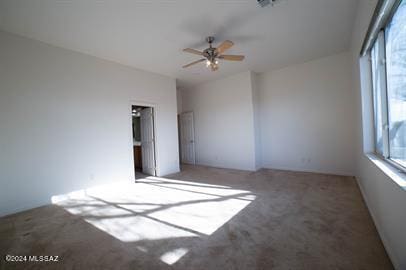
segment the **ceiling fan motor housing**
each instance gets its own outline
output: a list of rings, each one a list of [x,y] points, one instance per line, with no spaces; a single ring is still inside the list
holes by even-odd
[[[209,48],[205,49],[203,52],[203,56],[207,58],[209,61],[214,63],[216,58],[218,55],[217,49],[212,47],[212,43],[214,42],[215,38],[212,36],[210,36],[206,38],[206,40],[209,44]]]
[[[207,58],[210,61],[214,61],[214,60],[217,56],[218,55],[216,49],[217,48],[213,48],[212,47],[205,49],[203,52],[203,56]]]

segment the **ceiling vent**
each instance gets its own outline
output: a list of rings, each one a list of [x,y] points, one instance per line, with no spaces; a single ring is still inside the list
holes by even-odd
[[[262,7],[267,7],[265,6],[271,5],[271,6],[277,1],[275,0],[256,0],[258,4]]]

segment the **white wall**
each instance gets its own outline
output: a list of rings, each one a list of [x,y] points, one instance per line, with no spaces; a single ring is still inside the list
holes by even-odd
[[[351,57],[348,52],[335,55],[273,71],[258,74],[247,72],[216,81],[207,83],[182,91],[182,105],[184,111],[194,111],[196,124],[196,152],[198,164],[220,167],[255,170],[263,167],[290,170],[318,172],[348,175],[354,175],[354,140],[355,112],[354,94],[352,90]]]
[[[176,90],[177,102],[177,112],[179,115],[182,111],[182,94],[180,89],[178,89]]]
[[[196,160],[198,164],[226,168],[233,168],[245,170],[256,170],[255,151],[255,143],[253,109],[253,98],[251,80],[251,72],[245,72],[233,76],[199,85],[190,89],[182,90],[182,108],[184,112],[189,111],[194,111],[195,130]]]
[[[362,116],[362,112],[372,111],[367,108],[362,108],[361,93],[361,88],[359,64],[359,55],[364,38],[374,10],[377,0],[360,0],[353,32],[352,53],[352,57],[354,84],[354,91],[356,95],[356,121],[357,141],[355,154],[357,162],[356,169],[356,174],[358,182],[368,207],[376,225],[382,240],[397,270],[406,269],[406,213],[405,209],[406,203],[406,191],[401,188],[389,177],[385,174],[370,160],[364,154],[363,145],[369,145],[366,137],[363,142],[363,132],[362,127],[364,122],[364,133],[368,133],[368,115]],[[371,104],[364,101],[364,105]]]
[[[318,172],[348,175],[354,175],[354,97],[351,86],[352,81],[351,74],[351,62],[349,53],[343,53],[292,66],[279,70],[259,74],[261,123],[262,167],[291,170]]]
[[[258,83],[258,74],[251,72],[251,82],[253,109],[254,132],[255,148],[255,166],[256,170],[262,168],[262,153],[261,132],[262,128],[261,127],[261,104],[260,89]]]
[[[162,175],[179,171],[177,127],[177,113],[175,80],[162,76],[138,70],[75,52],[47,45],[43,43],[6,33],[0,31],[0,215],[49,203],[51,196],[107,182],[133,179],[131,119],[131,101],[141,101],[156,104],[157,154],[158,174]]]

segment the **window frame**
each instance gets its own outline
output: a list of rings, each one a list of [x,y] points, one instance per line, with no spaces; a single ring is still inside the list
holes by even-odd
[[[391,158],[390,150],[389,127],[389,110],[388,87],[386,53],[386,41],[387,43],[386,31],[388,26],[391,22],[399,7],[402,2],[402,0],[396,3],[392,8],[388,16],[376,34],[373,40],[369,40],[370,44],[370,48],[366,52],[370,61],[369,62],[369,66],[371,70],[371,88],[373,101],[372,102],[374,141],[374,155],[387,162],[403,173],[406,173],[406,167],[392,159]],[[379,128],[376,124],[376,113],[377,109],[375,106],[376,103],[375,98],[376,85],[374,88],[374,81],[372,59],[372,51],[377,42],[381,42],[381,49],[382,59],[378,59],[378,61],[383,61],[383,68],[377,70],[383,78],[382,88],[383,94],[381,97],[380,104],[377,105],[381,107],[382,127],[380,127],[382,132],[382,154],[378,152],[377,137],[377,129]]]
[[[378,129],[376,116],[377,114],[376,102],[377,101],[373,100],[373,116],[374,123],[373,127],[374,131],[374,154],[378,156],[383,159],[388,159],[390,156],[389,146],[388,111],[388,92],[386,61],[386,47],[385,49],[386,39],[385,30],[381,29],[378,34],[375,41],[373,42],[373,46],[368,52],[371,62],[370,60],[372,87],[372,96],[374,100],[375,96],[375,92],[373,71],[372,60],[372,51],[377,41],[383,43],[378,45],[379,49],[383,51],[379,52],[384,55],[378,57],[378,61],[383,61],[383,63],[379,63],[382,67],[382,69],[378,69],[377,75],[381,77],[382,81],[381,89],[382,93],[380,98],[381,104],[377,104],[381,110],[382,126],[380,127],[382,134],[382,154],[378,152],[378,148],[377,141],[378,141],[377,134]]]

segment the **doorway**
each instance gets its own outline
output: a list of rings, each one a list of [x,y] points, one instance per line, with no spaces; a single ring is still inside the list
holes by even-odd
[[[156,169],[155,140],[154,117],[154,108],[145,106],[133,105],[132,108],[133,153],[134,157],[134,167],[135,173],[140,172],[149,175],[156,176]]]
[[[195,144],[194,123],[194,119],[193,112],[186,112],[181,114],[179,118],[180,128],[180,146],[181,158],[181,162],[185,164],[196,164],[195,155]]]

